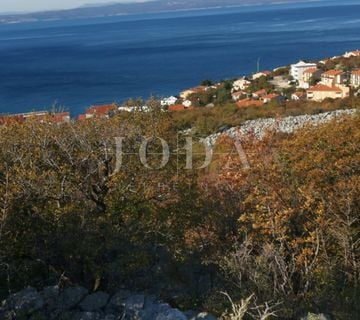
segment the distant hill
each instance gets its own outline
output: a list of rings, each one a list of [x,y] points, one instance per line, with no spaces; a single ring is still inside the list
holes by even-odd
[[[85,18],[111,16],[150,13],[157,13],[169,11],[186,10],[234,6],[268,4],[279,3],[279,0],[153,0],[155,1],[127,3],[112,3],[101,5],[87,5],[74,9],[38,12],[22,14],[6,14],[0,15],[0,23],[13,23],[39,21],[59,20]],[[280,2],[284,3],[299,2],[299,0],[283,0]]]

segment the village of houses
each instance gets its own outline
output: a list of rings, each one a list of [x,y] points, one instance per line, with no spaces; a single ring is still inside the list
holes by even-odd
[[[327,99],[343,99],[349,97],[351,93],[360,96],[360,68],[355,68],[351,70],[346,70],[340,66],[333,69],[326,69],[326,62],[338,59],[349,59],[360,56],[360,50],[356,50],[329,59],[316,62],[310,62],[300,61],[287,67],[276,68],[272,71],[262,71],[230,81],[229,95],[230,99],[238,108],[257,107],[265,107],[272,103],[284,104],[288,101],[299,101],[304,100],[321,102]],[[224,87],[224,82],[215,84],[209,83],[181,91],[178,96],[173,96],[161,99],[160,103],[163,109],[172,112],[194,110],[198,105],[197,101],[199,95],[215,92],[214,98],[216,98],[216,91]],[[54,112],[42,111],[10,115],[0,115],[0,125],[14,121],[22,123],[32,119],[42,122],[49,121],[56,123],[71,122],[70,112]],[[136,107],[127,105],[119,106],[115,103],[91,106],[81,115],[76,120],[81,121],[97,118],[108,118],[121,111],[131,112],[138,108],[143,111],[148,111],[147,106],[140,106]],[[251,90],[254,83],[261,79],[271,85],[273,89],[269,90],[262,88],[258,90]],[[215,104],[210,102],[203,107],[213,108]],[[279,70],[287,71],[279,74]]]

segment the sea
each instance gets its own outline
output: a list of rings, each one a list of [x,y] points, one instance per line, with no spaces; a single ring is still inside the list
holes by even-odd
[[[329,1],[223,8],[126,16],[106,17],[86,19],[9,24],[0,24],[0,113],[18,113],[55,108],[70,111],[73,117],[81,114],[88,106],[116,102],[120,104],[130,98],[164,97],[178,94],[182,89],[193,87],[206,78],[215,81],[234,78],[256,72],[258,60],[263,71],[296,62],[300,59],[313,60],[342,54],[346,51],[360,48],[360,1],[353,1]]]

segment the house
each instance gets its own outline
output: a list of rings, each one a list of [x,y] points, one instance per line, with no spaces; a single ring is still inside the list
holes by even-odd
[[[193,110],[193,107],[187,107],[182,104],[179,104],[175,105],[169,106],[169,109],[168,110],[172,112],[181,111],[189,110]]]
[[[0,115],[0,125],[9,125],[13,123],[23,123],[25,122],[24,117],[20,114],[18,115]]]
[[[185,90],[181,92],[180,92],[179,96],[183,99],[187,99],[189,97],[196,92],[192,89],[188,89],[186,90]]]
[[[238,92],[233,92],[232,94],[232,98],[235,102],[236,101],[240,100],[242,96],[246,95],[246,92],[240,91],[236,91]]]
[[[161,100],[161,106],[169,106],[175,104],[177,102],[178,98],[174,96],[170,96],[170,97],[165,98]]]
[[[24,123],[28,121],[34,121],[42,123],[65,123],[70,122],[70,113],[68,112],[53,113],[45,111],[40,111],[36,112],[32,112],[19,114],[0,116],[0,125],[7,125],[15,122],[20,123]]]
[[[206,92],[207,91],[211,89],[215,89],[216,90],[224,86],[224,84],[220,82],[218,83],[217,83],[213,85],[210,85],[212,86],[206,88]]]
[[[212,88],[205,86],[198,86],[193,88],[185,90],[180,93],[180,97],[185,100],[189,98],[192,94],[198,93],[204,93]]]
[[[347,52],[342,56],[346,58],[356,57],[360,57],[360,50],[354,50],[356,51]]]
[[[86,110],[85,117],[86,119],[95,118],[108,118],[116,112],[118,108],[117,107],[115,104],[110,104],[108,105],[92,106]]]
[[[251,98],[245,98],[247,99],[243,99],[237,102],[236,105],[240,108],[244,108],[254,106],[254,107],[263,106],[263,101],[250,99]]]
[[[300,80],[299,81],[299,87],[304,89],[308,89],[310,87],[312,80],[320,80],[321,78],[322,70],[317,68],[309,68],[303,71],[302,79]]]
[[[304,61],[299,61],[299,62],[290,66],[290,75],[296,80],[300,82],[303,78],[303,74],[305,70],[307,70],[311,68],[317,68],[317,65],[314,63],[308,63]]]
[[[182,103],[182,105],[188,108],[188,107],[192,106],[192,101],[188,100],[184,100]]]
[[[254,80],[258,79],[262,77],[266,77],[271,76],[272,72],[268,71],[262,71],[257,73],[256,73],[252,75],[252,79]]]
[[[325,85],[326,86],[333,87],[331,86],[343,85],[346,81],[347,80],[346,73],[340,70],[329,70],[321,74],[321,84]]]
[[[253,93],[252,94],[253,98],[258,99],[266,95],[267,95],[267,91],[264,89],[262,89],[257,91]]]
[[[291,100],[296,101],[304,100],[306,97],[306,93],[302,91],[300,91],[293,93],[291,96]]]
[[[350,76],[350,84],[353,88],[357,88],[360,87],[360,69],[352,71],[352,72]]]
[[[119,112],[134,112],[138,110],[141,110],[141,107],[139,106],[120,106],[118,109]]]
[[[261,97],[260,100],[265,104],[269,103],[273,101],[280,103],[285,101],[285,97],[278,94],[272,93]]]
[[[233,90],[236,91],[245,90],[251,85],[251,81],[250,81],[245,78],[242,78],[235,81],[234,80],[233,86]]]
[[[350,93],[350,89],[348,87],[340,85],[341,86],[327,86],[323,84],[316,84],[318,85],[314,86],[307,90],[307,99],[320,102],[328,98],[335,99],[340,99],[348,97]]]
[[[60,113],[55,113],[50,116],[53,122],[58,123],[65,123],[70,122],[70,113],[68,112],[62,112]]]

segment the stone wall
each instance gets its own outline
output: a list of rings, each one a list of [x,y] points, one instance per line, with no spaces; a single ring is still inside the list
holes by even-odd
[[[347,116],[355,115],[357,111],[356,109],[349,109],[347,110],[340,110],[312,115],[291,116],[277,119],[273,118],[250,120],[245,122],[242,126],[231,128],[221,133],[217,133],[210,136],[205,139],[205,143],[212,145],[216,143],[217,139],[222,135],[227,135],[232,138],[252,135],[258,139],[262,139],[268,131],[273,131],[281,133],[291,133],[307,125],[318,125],[329,122],[332,120],[341,118]]]

